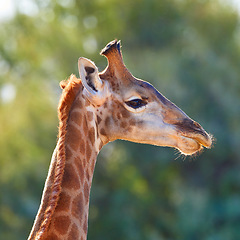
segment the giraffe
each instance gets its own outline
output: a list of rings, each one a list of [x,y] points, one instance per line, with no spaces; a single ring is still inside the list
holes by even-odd
[[[160,93],[149,83],[134,77],[128,70],[123,62],[120,41],[114,40],[107,45],[100,53],[108,59],[108,65],[101,73],[92,61],[83,57],[79,58],[78,63],[80,78],[71,75],[67,81],[63,81],[59,84],[63,90],[58,106],[59,126],[59,131],[57,144],[52,156],[48,174],[45,184],[41,203],[28,240],[63,240],[87,240],[88,221],[89,199],[93,175],[97,156],[102,147],[109,142],[118,139],[161,146],[167,146],[176,148],[185,155],[190,155],[200,151],[203,147],[210,148],[212,143],[212,137],[196,122],[191,119],[179,108]]]

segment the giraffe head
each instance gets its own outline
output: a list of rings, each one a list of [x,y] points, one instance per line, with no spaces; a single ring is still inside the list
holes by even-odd
[[[176,148],[186,155],[190,155],[199,151],[204,147],[210,148],[212,143],[211,136],[196,122],[190,118],[179,108],[160,93],[148,82],[135,78],[124,65],[120,48],[120,42],[114,41],[110,42],[100,53],[108,58],[108,65],[104,71],[99,73],[97,67],[92,61],[85,58],[79,58],[78,64],[80,76],[84,87],[83,93],[89,101],[94,107],[97,121],[98,133],[103,143],[120,139],[161,146],[167,146]]]

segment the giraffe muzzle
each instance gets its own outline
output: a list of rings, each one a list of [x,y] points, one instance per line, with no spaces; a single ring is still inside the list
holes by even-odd
[[[181,144],[180,143],[181,147],[179,146],[180,149],[190,145],[193,149],[193,153],[201,150],[203,148],[201,147],[211,148],[213,140],[211,135],[206,132],[199,123],[196,122],[189,118],[190,119],[186,118],[180,122],[178,122],[174,124],[182,139],[182,143],[184,143],[186,146],[183,147],[183,144]],[[188,154],[189,154],[188,151],[184,151]],[[190,154],[192,154],[191,151]]]

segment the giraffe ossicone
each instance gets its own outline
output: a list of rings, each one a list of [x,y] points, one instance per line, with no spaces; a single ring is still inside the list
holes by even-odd
[[[63,90],[58,109],[59,121],[59,131],[58,142],[53,154],[39,209],[32,230],[28,239],[49,240],[72,239],[87,240],[89,200],[91,185],[97,156],[102,147],[110,141],[121,139],[136,142],[178,148],[184,155],[190,155],[200,151],[204,147],[211,148],[212,138],[201,126],[190,118],[180,109],[161,94],[149,83],[134,77],[124,65],[120,48],[120,42],[115,40],[111,42],[102,50],[101,54],[107,57],[108,65],[104,71],[99,72],[96,66],[91,60],[84,58],[79,58],[78,63],[80,79],[72,75],[60,84]]]

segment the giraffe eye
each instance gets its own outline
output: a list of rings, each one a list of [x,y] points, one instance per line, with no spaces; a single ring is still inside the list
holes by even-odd
[[[131,100],[126,102],[126,103],[128,106],[133,108],[136,109],[146,105],[147,103],[147,102],[141,99],[135,99]]]

